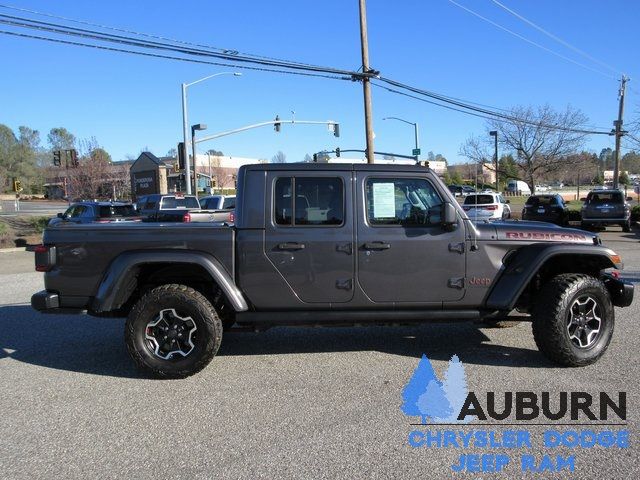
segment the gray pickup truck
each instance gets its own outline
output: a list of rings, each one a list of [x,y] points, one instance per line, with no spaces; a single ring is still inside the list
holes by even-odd
[[[419,166],[299,164],[267,164],[242,167],[239,171],[235,226],[221,226],[203,223],[72,225],[47,228],[35,255],[36,269],[44,273],[45,290],[32,296],[32,307],[46,313],[86,312],[96,316],[127,316],[125,338],[130,355],[143,370],[160,377],[185,377],[202,369],[213,359],[221,343],[224,331],[231,327],[258,330],[278,325],[401,324],[436,321],[473,321],[498,326],[514,319],[532,321],[534,339],[543,354],[562,366],[581,366],[595,362],[607,349],[614,330],[614,306],[625,307],[633,301],[633,286],[619,279],[622,260],[613,250],[604,247],[596,234],[538,222],[473,223],[434,171]]]
[[[171,194],[152,194],[144,196],[138,199],[137,206],[138,211],[145,222],[187,222],[232,222],[232,210],[212,209],[202,209],[198,198],[194,195],[186,195],[179,193],[173,193]]]

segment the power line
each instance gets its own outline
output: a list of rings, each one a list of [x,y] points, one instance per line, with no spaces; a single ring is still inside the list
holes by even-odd
[[[160,42],[137,39],[132,37],[104,33],[92,30],[78,28],[49,22],[45,22],[16,16],[0,14],[0,23],[13,26],[38,30],[56,34],[72,36],[139,47],[166,50],[191,55],[208,56],[236,62],[252,63],[304,71],[308,71],[351,76],[359,76],[359,73],[334,68],[300,64],[284,61],[268,60],[206,50],[189,47],[181,47]]]
[[[460,4],[453,0],[448,0],[449,2],[499,29],[504,31],[524,41],[558,57],[591,71],[612,79],[616,79],[616,77],[593,68],[570,58],[542,45],[531,40],[505,27]]]
[[[53,14],[5,4],[0,4],[0,8],[23,12],[41,16],[70,22],[82,25],[95,27],[118,32],[125,33],[148,38],[167,41],[182,45],[200,47],[218,50],[223,53],[242,53],[232,49],[228,49],[204,44],[193,43],[167,37],[129,30],[101,24],[75,19]],[[310,64],[279,59],[277,58],[253,54],[243,53],[244,55],[259,58],[283,62],[295,63],[301,65],[312,66]]]
[[[345,80],[361,80],[363,74],[351,71],[294,62],[259,58],[198,48],[184,47],[122,35],[110,34],[89,29],[80,28],[49,22],[44,22],[27,18],[0,14],[0,22],[14,27],[34,29],[52,34],[73,36],[100,42],[110,42],[145,49],[166,50],[181,54],[202,57],[211,57],[232,62],[252,63],[262,65],[259,67],[241,66],[170,55],[155,54],[122,48],[117,48],[83,42],[78,42],[37,35],[31,35],[3,30],[2,34],[57,43],[165,59],[261,71]],[[378,76],[379,80],[395,87],[437,100],[442,103],[428,102],[442,107],[483,118],[524,123],[553,129],[585,134],[611,134],[607,131],[602,131],[564,128],[557,125],[547,125],[517,118],[506,110],[439,94],[407,85],[396,81]],[[409,97],[424,101],[424,99],[412,95],[404,94]],[[397,90],[387,89],[394,93],[405,94]],[[176,41],[182,44],[187,43]],[[105,28],[117,29],[101,26]]]
[[[551,125],[538,122],[534,122],[519,118],[513,115],[505,114],[487,109],[476,107],[472,105],[466,104],[464,102],[454,101],[449,98],[436,93],[414,87],[386,78],[379,78],[379,80],[386,83],[401,89],[406,90],[438,100],[447,103],[455,105],[464,109],[469,110],[489,116],[501,118],[508,121],[524,123],[556,130],[560,130],[574,133],[604,135],[610,135],[610,131],[600,130],[591,130],[572,128],[567,128],[556,125]]]
[[[194,63],[244,69],[249,70],[312,77],[327,78],[337,80],[345,80],[352,81],[351,77],[342,77],[324,74],[282,70],[278,69],[261,67],[253,67],[245,65],[239,65],[180,57],[150,53],[105,46],[52,38],[15,32],[0,30],[0,34],[23,38],[32,39],[73,46],[79,46],[103,50],[149,57]]]
[[[497,0],[490,0],[495,4],[527,24],[566,47],[586,58],[612,71],[617,74],[623,74],[620,70],[615,68],[608,64],[599,60],[580,49],[572,45],[566,41],[548,31],[501,3]]]

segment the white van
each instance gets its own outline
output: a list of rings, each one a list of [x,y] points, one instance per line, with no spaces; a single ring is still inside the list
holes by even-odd
[[[523,181],[519,180],[509,180],[506,187],[506,191],[509,193],[519,195],[531,195],[531,191],[527,183]]]

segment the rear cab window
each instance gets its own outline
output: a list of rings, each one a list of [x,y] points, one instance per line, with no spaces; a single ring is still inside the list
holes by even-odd
[[[464,205],[474,205],[478,204],[483,205],[488,204],[492,204],[496,203],[492,195],[470,195],[465,198]]]
[[[345,203],[343,182],[341,178],[335,177],[305,177],[280,177],[275,180],[274,190],[273,220],[275,225],[295,227],[306,226],[340,226],[344,224],[345,216],[344,207]]]

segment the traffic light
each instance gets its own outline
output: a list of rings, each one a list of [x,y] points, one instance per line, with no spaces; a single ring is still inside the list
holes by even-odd
[[[174,165],[174,171],[175,173],[179,173],[180,169],[179,163],[177,161]]]
[[[314,153],[313,156],[313,162],[317,162],[318,158],[318,154],[316,153]]]
[[[185,162],[184,151],[185,147],[184,146],[184,142],[179,142],[178,145],[177,153],[178,157],[178,166],[179,170],[183,170],[185,167]]]
[[[61,152],[58,150],[54,151],[53,152],[53,162],[54,166],[61,166]]]
[[[337,158],[339,158],[341,154],[341,151],[339,147],[336,147],[335,152]]]
[[[340,134],[339,123],[335,123],[333,127],[333,132],[335,137],[340,137]]]
[[[22,191],[23,189],[21,185],[21,181],[17,179],[14,179],[13,184],[13,191],[17,193]]]
[[[278,114],[275,118],[274,129],[276,132],[280,132],[281,128],[281,123],[278,121],[280,120]]]
[[[70,149],[72,150],[67,150],[71,160],[71,166],[74,167],[74,168],[79,166],[79,162],[77,158],[77,151],[74,149]]]

